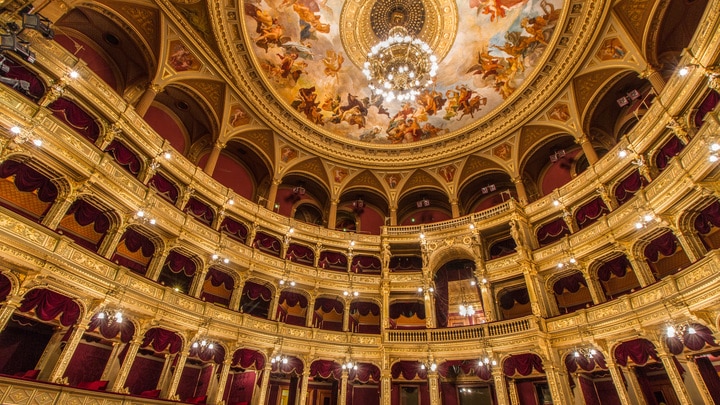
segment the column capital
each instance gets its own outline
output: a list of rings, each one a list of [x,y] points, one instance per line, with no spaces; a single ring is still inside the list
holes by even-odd
[[[158,83],[154,82],[150,82],[147,86],[147,90],[151,91],[157,94],[158,93],[160,93],[163,89],[164,87]]]

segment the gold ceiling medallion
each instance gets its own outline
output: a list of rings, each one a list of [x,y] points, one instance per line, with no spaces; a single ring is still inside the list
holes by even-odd
[[[447,0],[378,0],[372,1],[352,0],[346,2],[343,7],[340,18],[340,36],[345,51],[349,58],[359,69],[363,71],[368,55],[377,44],[385,40],[391,35],[390,31],[395,27],[402,26],[406,31],[409,37],[424,42],[432,52],[439,64],[450,50],[456,37],[458,25],[457,3]]]

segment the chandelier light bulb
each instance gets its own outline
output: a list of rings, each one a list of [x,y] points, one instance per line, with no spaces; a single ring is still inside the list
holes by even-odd
[[[10,130],[13,134],[17,135],[21,133],[21,128],[18,126],[12,126],[10,129]]]
[[[288,359],[284,357],[283,359],[282,357],[282,364],[288,364]]]
[[[553,205],[557,207],[558,206],[560,205],[560,201],[556,199],[554,200],[553,201]]]
[[[105,313],[106,312],[102,311],[97,314],[97,319],[105,319]]]
[[[141,209],[142,210],[138,210],[136,214],[138,217],[143,218],[145,216],[145,212]]]
[[[425,364],[421,364],[421,369],[423,370],[427,369],[426,368]]]
[[[713,142],[710,146],[710,150],[714,152],[720,151],[720,143],[716,142]]]
[[[430,367],[431,371],[434,371],[432,372],[436,371],[437,367],[438,366],[434,363],[432,363]]]
[[[717,162],[720,158],[716,155],[713,154],[708,157],[708,160],[712,163],[713,163]]]
[[[219,256],[217,255],[219,254],[214,254],[211,256],[212,260],[217,260]]]
[[[694,327],[690,326],[687,329],[687,333],[690,334],[696,334],[696,331]]]
[[[643,224],[640,222],[636,222],[635,224],[635,228],[638,229],[639,229],[643,228]]]
[[[75,79],[77,79],[79,77],[79,73],[77,71],[73,70],[71,70],[69,74],[70,78]]]
[[[666,331],[667,337],[674,337],[676,334],[676,330],[674,326],[670,325],[668,325]]]
[[[223,261],[223,263],[227,264],[231,261],[227,258],[224,258]]]
[[[280,280],[279,283],[280,285],[284,285],[285,284],[285,280]]]
[[[685,66],[683,66],[678,70],[678,74],[682,77],[686,76],[689,72],[689,68]]]
[[[194,342],[192,345],[193,348],[198,348],[199,346],[198,342]]]
[[[213,350],[214,349],[214,345],[215,344],[212,343],[208,344],[208,348],[209,350]]]
[[[42,145],[42,140],[40,139],[35,139],[34,138],[33,143],[36,147],[41,147]]]
[[[296,284],[294,281],[291,281],[290,284],[293,288]]]

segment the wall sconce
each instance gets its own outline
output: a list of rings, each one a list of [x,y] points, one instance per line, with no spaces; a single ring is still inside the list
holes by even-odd
[[[36,147],[41,147],[43,143],[42,140],[31,135],[30,131],[24,129],[16,125],[9,128],[9,131],[12,135],[12,141],[18,145],[22,144],[26,142],[32,142]]]

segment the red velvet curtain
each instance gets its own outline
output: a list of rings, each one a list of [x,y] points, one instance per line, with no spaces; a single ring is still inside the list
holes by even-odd
[[[374,385],[354,385],[351,387],[352,395],[352,399],[347,405],[380,405],[380,399],[379,386],[372,384]]]
[[[700,350],[708,346],[718,346],[714,338],[711,330],[702,324],[692,323],[688,325],[695,330],[695,333],[689,333],[686,328],[683,334],[682,341],[678,335],[671,337],[665,337],[665,342],[670,352],[675,355],[680,355],[686,346],[689,350],[696,351]]]
[[[262,370],[265,364],[265,358],[262,353],[258,351],[250,349],[238,349],[234,354],[232,362],[232,366],[238,366],[243,369],[254,368],[252,369]]]
[[[90,224],[94,224],[94,231],[103,235],[109,228],[110,222],[107,216],[100,210],[84,200],[76,200],[67,211],[66,215],[73,215],[76,222],[82,226],[86,226]]]
[[[526,288],[522,288],[504,292],[499,298],[500,304],[503,309],[508,310],[515,306],[516,303],[523,305],[529,303],[529,294]]]
[[[310,377],[318,376],[324,379],[332,378],[337,381],[341,381],[342,370],[342,366],[338,363],[334,361],[328,360],[316,360],[311,364],[310,369]]]
[[[248,234],[248,230],[246,226],[239,222],[231,218],[226,217],[223,221],[219,229],[230,236],[234,239],[240,241],[241,243],[245,243]]]
[[[380,382],[381,374],[380,370],[376,365],[369,363],[357,363],[357,369],[352,369],[349,371],[348,378],[349,381],[357,381],[363,383],[373,382],[378,383]]]
[[[647,180],[642,176],[640,174],[638,170],[634,170],[633,172],[621,181],[614,189],[614,194],[620,206],[632,198],[635,194],[638,191],[647,184]]]
[[[390,318],[395,319],[399,318],[401,315],[405,317],[411,317],[415,315],[420,319],[425,319],[426,315],[424,302],[420,301],[413,302],[394,302],[390,305],[389,312]]]
[[[314,309],[316,311],[320,310],[325,313],[328,313],[334,310],[338,313],[342,313],[344,308],[343,302],[337,299],[324,297],[320,297],[316,299]]]
[[[44,289],[34,289],[26,294],[18,310],[21,312],[27,312],[34,310],[37,317],[44,321],[49,321],[55,319],[59,316],[60,323],[64,326],[71,326],[76,322],[80,314],[80,307],[73,299],[50,290]]]
[[[598,368],[607,370],[607,366],[603,354],[600,352],[596,352],[591,359],[584,356],[576,356],[572,352],[565,357],[565,363],[567,370],[571,373],[575,373],[578,369],[590,372]]]
[[[558,219],[543,225],[536,231],[536,235],[540,246],[544,246],[552,243],[560,239],[565,235],[570,233],[567,223],[561,218]]]
[[[142,342],[141,347],[146,347],[150,346],[155,352],[159,353],[167,351],[172,354],[176,353],[182,348],[182,340],[177,333],[160,328],[153,328],[147,331]]]
[[[256,378],[256,372],[252,371],[245,371],[247,372],[231,373],[226,386],[225,397],[226,403],[229,405],[245,402],[250,403],[254,389],[254,385]]]
[[[118,164],[124,168],[130,173],[134,175],[138,174],[141,168],[141,164],[139,159],[135,153],[128,148],[128,147],[118,140],[113,140],[104,152],[110,153]]]
[[[720,94],[713,90],[711,90],[702,101],[697,108],[697,111],[694,118],[694,123],[697,129],[703,125],[705,116],[715,108],[720,100]]]
[[[405,360],[396,362],[392,365],[391,370],[392,378],[395,379],[399,378],[401,376],[406,380],[412,380],[418,378],[423,380],[427,378],[427,369],[421,369],[421,363],[417,361],[403,361]]]
[[[558,295],[562,295],[566,291],[573,293],[577,293],[582,286],[587,287],[587,283],[581,272],[576,272],[568,276],[562,278],[558,280],[554,283],[553,288],[554,292]]]
[[[275,237],[270,235],[263,232],[257,232],[253,243],[253,247],[257,248],[267,253],[275,256],[279,256],[281,251],[281,242]]]
[[[661,258],[660,255],[664,257],[672,256],[676,252],[678,244],[677,238],[675,236],[671,231],[667,231],[667,232],[653,240],[644,250],[644,255],[649,261],[655,263]]]
[[[96,141],[99,135],[100,131],[99,127],[94,118],[82,108],[67,98],[61,97],[49,105],[48,107],[58,119],[62,121],[71,127],[84,137],[92,142]]]
[[[701,211],[695,220],[694,226],[697,231],[702,234],[709,234],[713,227],[720,227],[720,201],[716,201]]]
[[[512,355],[503,362],[503,371],[506,376],[511,377],[516,375],[527,376],[531,374],[534,370],[540,373],[544,373],[544,371],[541,358],[537,355],[532,353],[524,353],[526,354]]]
[[[183,401],[196,396],[196,393],[202,386],[200,379],[203,369],[195,367],[192,367],[186,364],[182,371],[179,383],[176,392],[179,398]],[[212,368],[211,366],[206,368]]]
[[[391,271],[417,271],[422,269],[422,258],[418,256],[392,256],[390,260],[389,267]]]
[[[520,405],[538,405],[538,401],[536,389],[534,382],[530,381],[524,381],[520,380],[515,382],[517,389]]]
[[[294,307],[298,305],[302,308],[306,308],[308,305],[307,297],[301,294],[286,290],[281,292],[280,297],[278,304],[287,303],[287,307]]]
[[[128,343],[132,338],[135,332],[135,325],[130,321],[126,319],[122,323],[112,322],[107,317],[103,319],[98,318],[96,313],[92,318],[87,330],[89,332],[97,330],[99,331],[101,335],[107,339],[113,339],[120,335],[120,340],[124,343]]]
[[[25,95],[34,100],[40,99],[44,94],[46,90],[45,86],[42,80],[37,77],[35,73],[27,69],[21,64],[6,55],[5,56],[5,60],[3,64],[9,68],[8,73],[0,72],[0,74],[8,78],[12,79],[25,81],[29,83],[29,90],[20,92],[20,93]],[[9,87],[13,87],[11,85],[7,84]]]
[[[211,267],[208,272],[205,280],[210,280],[212,285],[216,287],[223,285],[224,289],[232,291],[234,288],[234,280],[232,276],[213,267]]]
[[[240,306],[241,311],[259,317],[268,317],[269,306],[272,295],[271,291],[267,286],[261,285],[251,282],[246,282],[243,289]]]
[[[635,339],[635,340],[624,342],[616,347],[614,354],[615,355],[616,363],[622,366],[627,366],[628,360],[632,360],[637,365],[645,365],[651,358],[659,362],[659,358],[653,344],[647,340],[643,339]]]
[[[314,250],[307,246],[295,243],[291,243],[288,247],[286,254],[286,258],[294,262],[302,264],[310,265],[314,265]]]
[[[5,301],[11,290],[12,286],[10,279],[4,275],[0,273],[0,302],[1,302]]]
[[[156,190],[157,194],[162,197],[174,204],[176,204],[179,193],[178,189],[176,185],[161,174],[157,173],[149,180],[147,185],[151,187]]]
[[[488,381],[492,380],[492,375],[489,368],[483,364],[478,360],[450,360],[440,364],[438,367],[438,373],[445,378],[452,378],[463,375],[467,376],[474,375],[481,379],[481,380]]]
[[[288,359],[287,363],[278,362],[272,363],[272,372],[278,372],[286,374],[302,375],[304,368],[302,361],[296,357],[290,356]]]
[[[490,254],[490,258],[493,259],[501,257],[515,253],[517,248],[516,241],[512,238],[507,238],[494,243],[490,246],[489,252]]]
[[[155,246],[150,239],[131,228],[128,228],[121,239],[125,242],[125,247],[131,252],[136,252],[140,249],[142,249],[142,255],[147,258],[152,257],[155,251]]]
[[[194,262],[189,258],[175,251],[171,251],[168,256],[166,260],[165,265],[170,271],[174,273],[178,273],[183,272],[187,277],[191,277],[195,274],[196,266]]]
[[[146,357],[138,355],[133,362],[125,384],[131,394],[137,395],[142,392],[155,389],[159,380],[160,375],[162,371],[164,363],[161,359],[154,357]]]
[[[679,154],[683,150],[685,146],[680,140],[677,136],[673,136],[661,147],[656,156],[656,167],[661,170],[665,169],[668,165],[671,158]]]
[[[0,165],[0,178],[6,178],[14,175],[14,183],[18,190],[25,192],[33,192],[37,189],[37,196],[39,200],[46,203],[53,202],[57,197],[58,191],[55,185],[46,177],[34,169],[28,166],[24,163],[12,160],[7,160]]]
[[[581,229],[593,223],[603,215],[609,213],[610,211],[600,196],[596,198],[579,208],[575,215],[576,221],[580,229]]]
[[[599,280],[606,282],[610,280],[612,274],[617,277],[621,277],[625,276],[627,269],[630,265],[628,260],[625,256],[621,256],[602,265],[598,270],[598,276]]]
[[[582,374],[578,375],[578,380],[585,404],[588,405],[601,405],[601,401],[598,397],[593,381]]]
[[[381,261],[378,257],[374,256],[361,255],[353,256],[351,264],[351,270],[356,273],[369,273],[371,274],[380,272],[382,267]]]
[[[343,253],[331,251],[322,251],[320,254],[318,265],[320,268],[332,270],[341,270],[343,271],[347,269],[347,256]]]
[[[89,344],[85,342],[80,342],[77,346],[72,358],[68,364],[64,377],[67,377],[71,386],[77,386],[78,383],[96,381],[100,380],[103,371],[107,363],[110,358],[111,350],[110,346],[97,346]]]
[[[208,225],[212,224],[214,217],[214,213],[212,209],[205,203],[199,200],[194,197],[190,197],[183,211],[189,213],[201,222]]]
[[[369,302],[355,301],[350,304],[350,314],[358,313],[362,316],[366,316],[371,313],[374,316],[378,316],[380,313],[380,309],[378,305],[373,302]]]
[[[709,358],[705,356],[695,358],[695,361],[704,382],[712,396],[713,400],[716,405],[720,405],[720,378],[717,371]]]

